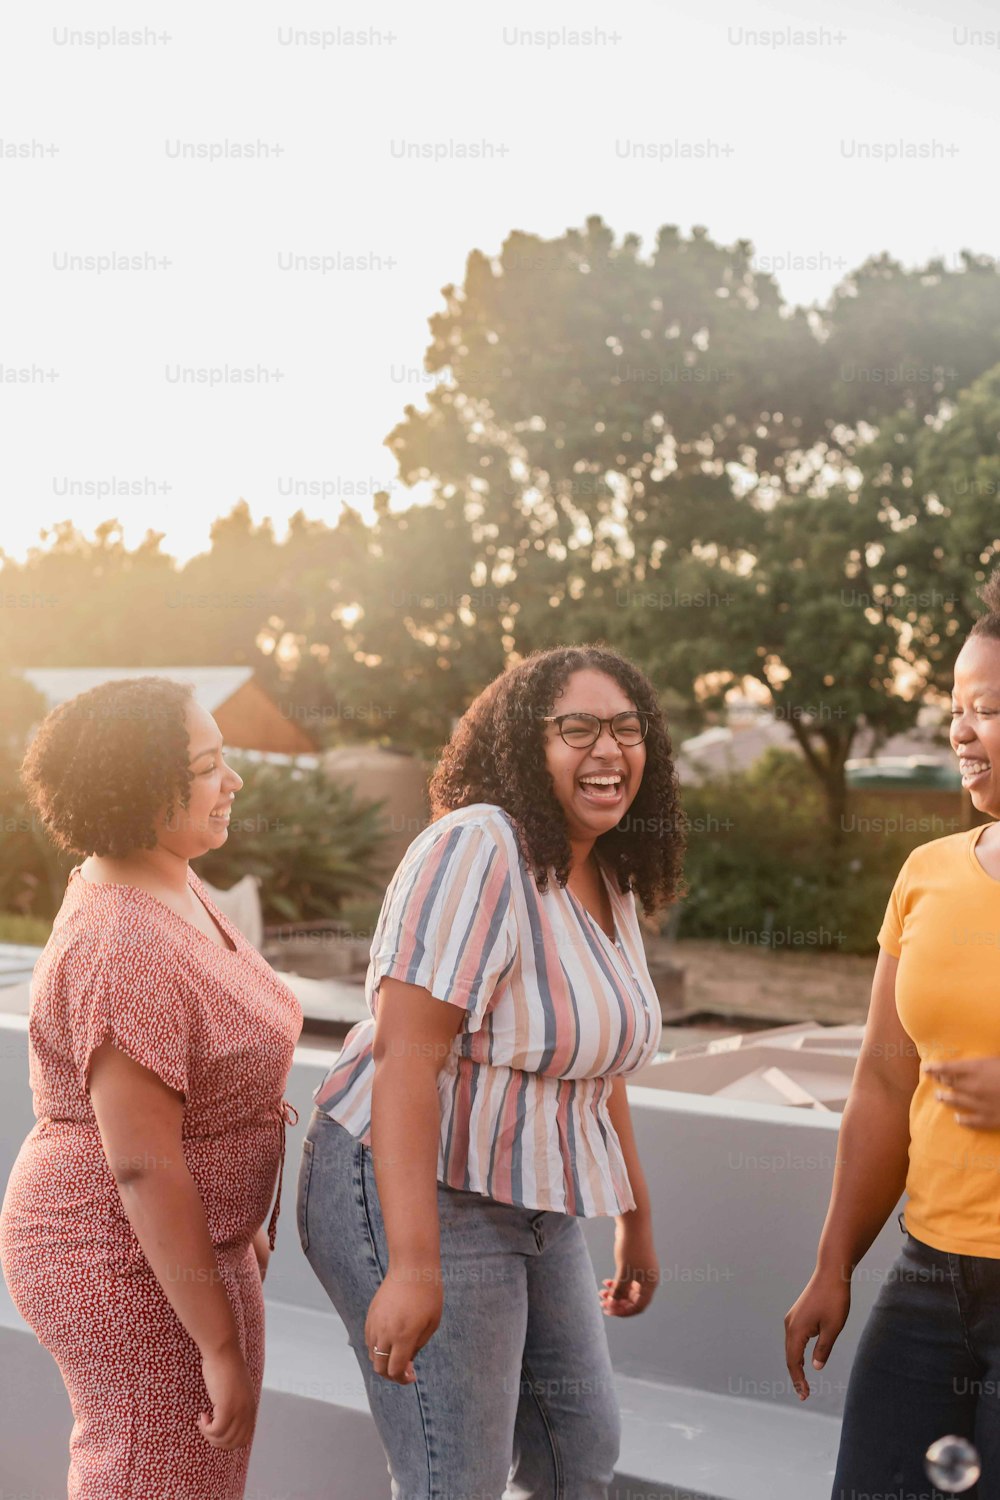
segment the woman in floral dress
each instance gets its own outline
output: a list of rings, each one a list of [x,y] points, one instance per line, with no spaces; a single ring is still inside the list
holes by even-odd
[[[32,982],[29,1031],[31,1084],[36,1122],[16,1159],[0,1214],[0,1263],[17,1308],[59,1365],[73,1411],[68,1490],[69,1500],[239,1500],[244,1490],[263,1372],[264,1322],[261,1282],[274,1241],[277,1201],[267,1230],[263,1228],[283,1161],[285,1125],[293,1113],[282,1097],[302,1019],[297,999],[211,901],[188,861],[225,843],[239,776],[224,760],[219,728],[184,685],[148,677],[104,684],[61,705],[44,719],[22,771],[33,803],[56,843],[87,856],[74,870]]]

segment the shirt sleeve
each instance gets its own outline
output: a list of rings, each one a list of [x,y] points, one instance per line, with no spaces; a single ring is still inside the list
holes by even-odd
[[[906,913],[907,900],[908,868],[908,860],[900,870],[889,898],[883,921],[877,936],[877,940],[881,948],[892,956],[899,958],[901,951],[901,940]]]
[[[71,1043],[77,1076],[83,1090],[88,1090],[92,1055],[106,1040],[154,1073],[173,1090],[188,1094],[190,1020],[183,993],[169,954],[163,948],[128,937],[87,947],[78,954],[67,954],[67,975]]]
[[[391,977],[426,988],[435,997],[468,1012],[467,1031],[479,1030],[498,981],[512,963],[514,951],[510,871],[507,853],[500,840],[486,825],[470,823],[450,826],[431,842],[419,859],[400,867],[388,894],[383,933],[372,959],[375,985],[383,977]]]

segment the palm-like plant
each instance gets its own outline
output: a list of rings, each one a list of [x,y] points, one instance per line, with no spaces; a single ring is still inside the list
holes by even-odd
[[[264,923],[299,922],[337,917],[344,903],[384,887],[386,878],[379,868],[378,854],[383,835],[382,802],[357,798],[352,787],[332,779],[322,768],[278,765],[235,756],[231,761],[245,782],[234,804],[227,843],[196,860],[197,873],[212,884],[225,889],[247,874],[259,877]]]

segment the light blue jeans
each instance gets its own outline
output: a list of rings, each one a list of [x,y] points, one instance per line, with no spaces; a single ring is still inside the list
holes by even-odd
[[[479,1194],[438,1187],[445,1311],[437,1332],[414,1359],[416,1383],[404,1387],[375,1374],[364,1342],[367,1309],[383,1278],[389,1257],[370,1151],[321,1111],[315,1111],[306,1134],[298,1182],[297,1217],[302,1249],[346,1327],[364,1378],[372,1413],[388,1459],[393,1500],[606,1500],[619,1449],[620,1419],[596,1279],[578,1219],[561,1213],[536,1211],[499,1203]]]

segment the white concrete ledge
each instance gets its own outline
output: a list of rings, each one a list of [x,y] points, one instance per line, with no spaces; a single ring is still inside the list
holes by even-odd
[[[625,1431],[616,1500],[820,1500],[828,1497],[847,1376],[865,1316],[903,1240],[893,1216],[856,1273],[851,1317],[805,1409],[793,1395],[784,1366],[782,1317],[811,1274],[833,1172],[839,1116],[775,1105],[716,1099],[639,1086],[630,1091],[637,1141],[650,1185],[662,1284],[644,1316],[606,1323],[624,1416]],[[268,1367],[246,1500],[381,1500],[389,1494],[385,1467],[347,1336],[300,1249],[295,1226],[296,1175],[314,1092],[337,1050],[298,1048],[286,1092],[301,1118],[289,1131],[279,1240],[266,1278]],[[0,1298],[0,1496],[24,1494],[34,1500],[64,1500],[70,1409],[54,1364],[5,1298]],[[21,1142],[33,1124],[27,1065],[27,1017],[0,1015],[0,1182],[5,1180]],[[583,1222],[598,1280],[612,1271],[613,1220]]]

